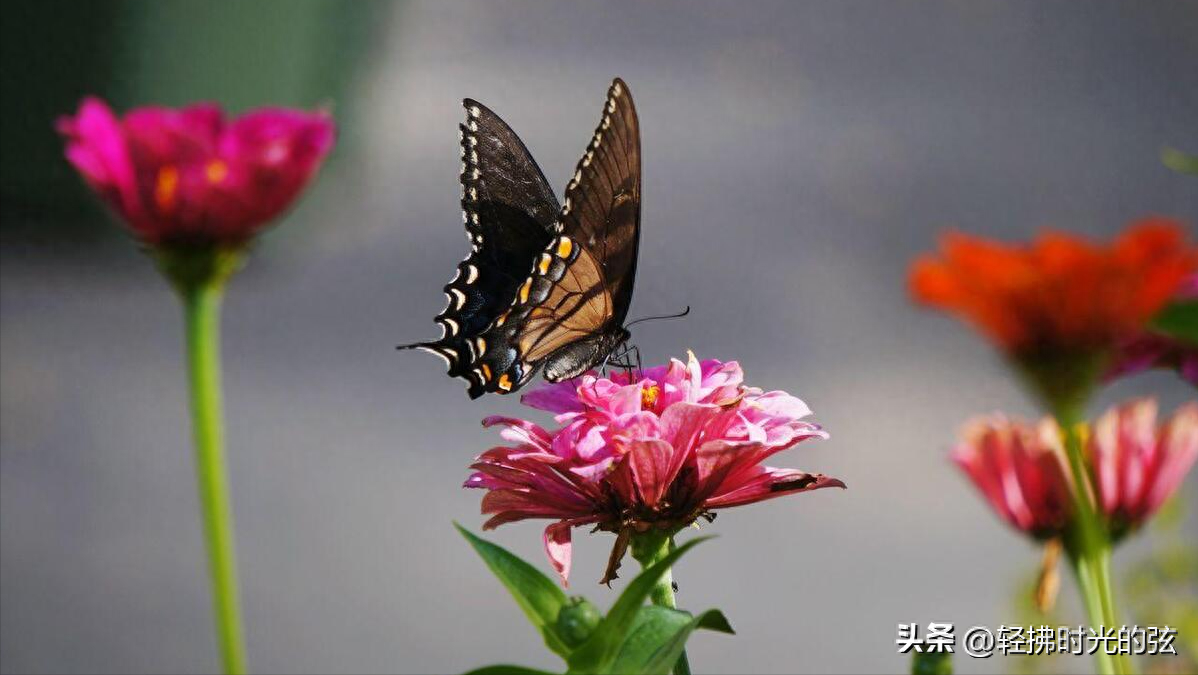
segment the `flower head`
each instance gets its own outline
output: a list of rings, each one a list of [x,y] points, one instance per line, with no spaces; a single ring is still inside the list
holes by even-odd
[[[605,581],[611,581],[630,536],[652,530],[671,533],[718,509],[742,505],[792,493],[843,485],[840,480],[796,470],[760,466],[765,459],[806,439],[828,437],[817,425],[802,420],[811,413],[802,401],[781,391],[767,392],[743,386],[743,373],[736,362],[698,361],[691,354],[687,363],[678,361],[642,371],[636,378],[621,373],[602,378],[592,375],[534,390],[523,397],[524,404],[554,413],[559,427],[551,431],[526,420],[496,417],[483,420],[486,426],[503,425],[502,436],[514,445],[493,448],[479,457],[465,486],[486,489],[481,509],[491,516],[483,528],[531,518],[554,519],[544,532],[546,554],[564,582],[569,575],[572,527],[587,525],[619,534]]]
[[[998,514],[1012,526],[1038,539],[1050,539],[1059,536],[1068,524],[1071,512],[1071,484],[1059,428],[1052,418],[1046,418],[1034,427],[998,414],[968,422],[962,434],[962,440],[953,450],[952,459],[968,476]]]
[[[1151,399],[1139,399],[1110,409],[1095,423],[1086,447],[1098,508],[1107,517],[1113,537],[1118,538],[1142,525],[1175,491],[1198,456],[1198,401],[1183,404],[1164,424],[1157,425],[1158,405]]]
[[[1198,248],[1187,242],[1181,224],[1155,217],[1134,224],[1107,246],[1062,233],[1049,232],[1028,245],[1009,245],[953,232],[942,239],[940,255],[919,258],[912,266],[909,279],[911,293],[918,302],[958,314],[977,327],[1019,363],[1037,371],[1047,364],[1056,370],[1030,373],[1048,388],[1061,386],[1052,382],[1067,377],[1074,388],[1086,387],[1116,347],[1138,334],[1198,267]],[[1062,363],[1075,372],[1062,373]],[[1050,400],[1060,392],[1047,391]]]
[[[327,113],[274,108],[256,109],[228,122],[215,104],[198,104],[179,109],[148,107],[135,109],[119,120],[104,102],[96,98],[86,98],[75,115],[61,118],[56,126],[67,142],[66,156],[100,197],[124,220],[137,237],[151,245],[242,245],[292,203],[319,167],[335,140],[332,120]]]

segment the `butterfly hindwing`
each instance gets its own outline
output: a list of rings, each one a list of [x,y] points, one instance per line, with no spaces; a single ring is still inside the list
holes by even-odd
[[[478,355],[476,339],[510,303],[523,277],[527,263],[550,241],[560,207],[547,181],[519,138],[496,114],[475,101],[468,99],[463,102],[467,118],[461,126],[461,204],[466,234],[471,243],[471,253],[458,265],[456,275],[444,288],[448,305],[435,319],[444,330],[441,340],[411,346],[437,354],[447,362],[450,375],[468,379],[472,398],[482,394],[481,384],[474,372]]]

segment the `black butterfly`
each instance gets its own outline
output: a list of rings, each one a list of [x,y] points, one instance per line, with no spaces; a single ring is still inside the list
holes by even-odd
[[[445,290],[449,305],[435,319],[444,328],[441,340],[399,346],[427,350],[447,361],[449,375],[467,379],[471,399],[488,392],[511,393],[527,383],[540,368],[551,383],[574,377],[605,361],[631,336],[623,324],[631,299],[638,255],[641,181],[639,125],[628,86],[617,77],[609,88],[601,121],[568,184],[560,207],[545,177],[517,135],[494,113],[471,98],[463,101],[467,116],[461,128],[463,218],[472,249]]]

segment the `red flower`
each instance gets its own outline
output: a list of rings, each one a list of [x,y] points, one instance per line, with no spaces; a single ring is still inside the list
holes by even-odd
[[[1137,334],[1175,293],[1187,275],[1198,269],[1198,249],[1186,242],[1181,224],[1161,218],[1140,220],[1107,246],[1062,233],[1048,232],[1029,245],[1010,245],[957,233],[942,238],[940,255],[920,258],[911,267],[909,281],[911,292],[916,301],[962,316],[1017,359],[1074,354],[1105,355],[1123,341]]]
[[[997,414],[991,417],[974,420],[966,425],[962,441],[953,450],[952,459],[970,478],[1000,516],[1014,527],[1039,539],[1050,539],[1059,536],[1068,524],[1072,512],[1071,484],[1059,426],[1050,418],[1046,418],[1035,428]]]
[[[828,437],[818,426],[801,420],[811,412],[803,402],[781,391],[765,393],[742,385],[742,371],[735,362],[697,361],[692,354],[687,365],[674,359],[669,365],[646,369],[639,378],[585,376],[578,381],[546,386],[525,395],[524,403],[556,413],[560,428],[551,432],[529,421],[498,417],[484,419],[484,426],[505,425],[502,436],[516,445],[495,447],[479,457],[465,486],[489,490],[482,502],[483,512],[492,516],[483,528],[531,518],[553,519],[543,537],[548,558],[565,582],[571,562],[571,528],[587,524],[619,534],[604,582],[612,580],[630,536],[654,529],[671,534],[701,517],[712,518],[714,510],[826,487],[845,487],[841,481],[818,474],[760,466],[763,460],[806,439]]]
[[[327,113],[274,108],[252,111],[227,123],[220,108],[210,104],[198,104],[179,109],[152,107],[135,109],[119,121],[104,102],[94,97],[83,100],[76,116],[60,118],[57,128],[67,141],[66,156],[92,187],[140,239],[151,245],[192,244],[238,245],[245,242],[289,206],[316,171],[333,144],[334,126]]]
[[[1117,538],[1139,527],[1166,501],[1181,484],[1188,471],[1198,457],[1198,402],[1190,402],[1177,409],[1170,419],[1158,427],[1156,402],[1149,399],[1140,399],[1110,409],[1096,422],[1087,446],[1087,452],[1099,510],[1107,516],[1113,536]]]

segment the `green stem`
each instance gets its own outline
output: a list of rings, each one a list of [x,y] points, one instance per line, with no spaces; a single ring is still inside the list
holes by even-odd
[[[187,353],[198,487],[208,554],[217,634],[224,671],[231,675],[247,672],[235,557],[233,518],[224,449],[219,347],[219,315],[224,281],[210,279],[179,286],[185,309]]]
[[[646,568],[669,554],[675,547],[672,534],[661,532],[651,532],[633,536],[631,544],[633,557],[641,564],[642,568]],[[651,602],[655,605],[673,609],[677,609],[672,574],[672,570],[667,570],[660,578],[650,593]],[[688,657],[684,648],[672,670],[674,675],[691,675]]]
[[[1092,502],[1093,491],[1082,450],[1082,438],[1079,428],[1082,417],[1080,406],[1065,406],[1057,410],[1056,417],[1064,435],[1066,452],[1073,480],[1073,505],[1076,516],[1064,541],[1092,629],[1117,628],[1115,605],[1111,582],[1110,561],[1112,549],[1108,530]],[[1109,655],[1101,648],[1095,651],[1095,659],[1098,672],[1104,675],[1126,675],[1132,672],[1126,655]]]

